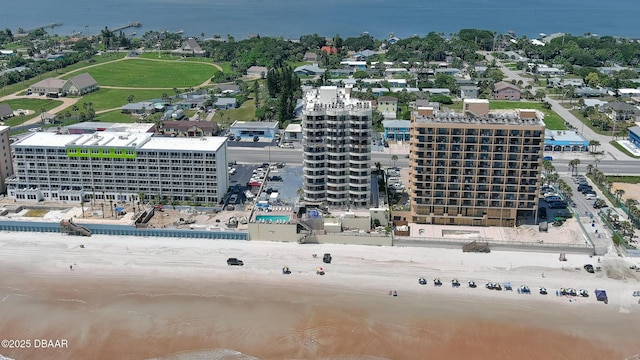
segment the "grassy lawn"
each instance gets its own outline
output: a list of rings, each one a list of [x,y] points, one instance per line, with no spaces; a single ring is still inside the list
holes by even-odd
[[[640,176],[607,176],[607,180],[614,183],[623,183],[636,184],[640,183]]]
[[[49,99],[12,99],[2,102],[9,104],[12,109],[15,110],[21,109],[28,110],[33,110],[35,113],[31,115],[13,117],[6,120],[5,123],[8,126],[16,126],[21,124],[25,121],[41,113],[41,109],[45,109],[46,112],[62,104],[62,102],[57,100]]]
[[[86,71],[102,86],[140,87],[145,88],[167,88],[197,86],[211,78],[218,70],[214,67],[210,65],[196,63],[172,61],[155,61],[135,59],[121,61],[87,69]]]
[[[120,110],[116,110],[97,115],[95,120],[103,122],[120,123],[133,123],[137,121],[137,117],[126,114],[122,114]]]
[[[558,114],[551,110],[545,109],[542,107],[542,103],[537,102],[495,101],[490,101],[490,109],[494,110],[499,109],[533,109],[537,110],[542,111],[545,115],[544,121],[547,129],[554,130],[563,130],[567,129],[565,122]]]
[[[237,120],[242,121],[255,121],[255,100],[246,100],[240,108],[228,110],[218,110],[213,118],[213,121],[223,124],[225,128],[228,128],[233,122]],[[220,113],[222,113],[222,118],[220,117]]]
[[[123,105],[127,104],[127,99],[129,95],[134,95],[134,102],[143,101],[161,98],[162,94],[166,93],[170,96],[174,96],[175,92],[168,90],[137,90],[107,89],[102,88],[102,89],[84,96],[83,99],[78,102],[77,106],[82,110],[82,104],[90,102],[93,103],[93,107],[95,111],[110,109],[123,106]]]
[[[81,73],[79,70],[88,66],[101,64],[107,62],[116,60],[121,59],[125,57],[127,53],[123,52],[121,53],[110,53],[102,55],[97,55],[88,60],[82,61],[75,64],[69,66],[61,70],[59,74],[56,74],[56,76],[64,73],[65,74],[65,78],[72,77],[66,75],[73,73],[73,76]]]

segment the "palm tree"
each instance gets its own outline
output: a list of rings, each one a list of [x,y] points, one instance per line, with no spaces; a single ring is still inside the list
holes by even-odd
[[[590,140],[589,142],[589,146],[592,147],[592,153],[596,153],[596,150],[599,145],[600,147],[600,142],[597,140]]]
[[[84,195],[82,195],[80,201],[82,211],[82,215],[83,219],[85,217],[84,206],[85,202]]]
[[[74,104],[72,107],[72,111],[76,114],[76,122],[78,122],[78,114],[79,108],[78,106]]]
[[[616,202],[617,200],[618,204],[620,204],[622,197],[625,193],[625,190],[621,189],[616,189],[614,193],[616,198]]]
[[[376,171],[378,175],[380,174],[382,165],[381,164],[380,162],[377,162],[376,161],[375,166],[377,170]]]
[[[128,95],[127,100],[128,103],[132,103],[134,99],[134,95],[133,94],[129,94],[131,95]]]
[[[553,174],[548,174],[546,177],[547,182],[548,182],[551,184],[555,184],[557,183],[559,179],[559,175],[556,173],[551,173]]]
[[[396,163],[398,159],[398,156],[394,154],[394,155],[391,156],[391,160],[392,160],[394,164],[394,168],[396,167]]]
[[[587,174],[591,174],[593,169],[593,165],[589,164],[587,166]]]
[[[572,172],[572,176],[577,176],[578,174],[577,167],[580,163],[580,161],[579,159],[576,159],[569,161],[569,167],[570,167]]]

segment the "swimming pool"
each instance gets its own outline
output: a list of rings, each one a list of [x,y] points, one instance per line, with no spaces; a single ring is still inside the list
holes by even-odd
[[[260,221],[271,222],[289,222],[290,220],[290,216],[286,215],[256,215],[255,219],[258,223]]]

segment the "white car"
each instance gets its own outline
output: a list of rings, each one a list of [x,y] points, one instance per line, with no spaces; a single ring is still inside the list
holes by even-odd
[[[590,193],[589,193],[585,195],[585,199],[590,200],[596,200],[598,198],[596,194]]]

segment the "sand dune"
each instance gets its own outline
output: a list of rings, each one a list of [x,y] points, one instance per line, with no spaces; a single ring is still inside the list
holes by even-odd
[[[621,359],[640,352],[636,337],[639,306],[630,294],[640,285],[631,277],[623,281],[609,279],[602,273],[591,274],[575,269],[592,258],[568,254],[569,262],[560,263],[556,254],[516,253],[464,254],[457,250],[315,245],[174,239],[92,237],[88,239],[49,235],[3,233],[0,237],[0,252],[4,255],[0,270],[2,285],[0,289],[0,339],[68,339],[68,349],[0,349],[2,355],[17,359],[217,359],[542,359]],[[606,288],[611,297],[608,306],[597,302],[593,297],[582,299],[488,291],[481,286],[485,280],[510,281],[516,286],[524,282],[531,287],[546,286],[552,293],[560,287]],[[440,288],[417,284],[417,276],[440,276],[446,284]],[[454,276],[463,281],[474,278],[481,287],[454,289],[447,282]],[[335,262],[325,265],[309,255],[331,251]],[[245,260],[245,267],[227,267],[225,259],[233,255]],[[325,266],[326,276],[314,275],[315,266]],[[294,273],[284,276],[279,270],[286,263]],[[399,297],[388,296],[390,288],[398,291]]]

